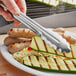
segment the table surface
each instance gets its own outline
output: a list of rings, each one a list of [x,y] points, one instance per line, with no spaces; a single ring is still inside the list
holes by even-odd
[[[0,76],[35,76],[31,74],[30,74],[19,69],[13,66],[5,60],[1,54],[0,55]],[[71,27],[69,28],[65,28],[66,30],[76,33],[76,27]],[[3,39],[4,41],[4,38],[8,35],[0,35],[0,44]]]

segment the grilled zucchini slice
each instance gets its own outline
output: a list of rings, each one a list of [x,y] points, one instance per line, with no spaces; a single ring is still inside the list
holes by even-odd
[[[76,44],[71,44],[72,51],[74,59],[75,57],[76,59]]]
[[[76,7],[76,0],[61,0],[65,5],[69,6]]]
[[[36,2],[43,3],[44,4],[55,7],[59,5],[59,0],[29,0],[27,1]]]
[[[48,45],[42,40],[40,36],[34,36],[32,39],[31,45],[30,45],[33,50],[37,51],[44,52],[57,55],[62,56],[69,58],[76,58],[76,44],[71,44],[71,46],[72,50],[68,53],[62,53],[53,49],[53,48]]]
[[[67,60],[59,58],[46,57],[42,56],[36,56],[32,55],[30,56],[24,57],[23,60],[23,64],[33,68],[42,69],[48,71],[60,72],[64,72],[69,73],[67,72],[72,73],[76,73],[76,65],[75,67],[76,63],[74,64],[72,60],[71,58],[71,60]],[[74,61],[75,62],[76,62],[75,58]],[[28,59],[28,60],[27,61],[27,59]],[[31,63],[31,64],[30,65],[30,63]]]
[[[13,54],[13,56],[15,59],[23,64],[33,68],[46,70],[47,71],[61,72],[64,72],[69,73],[67,72],[71,73],[74,72],[72,73],[76,73],[76,59],[72,59],[60,56],[56,55],[50,54],[47,56],[46,57],[43,53],[41,56],[40,52],[41,53],[43,52],[31,51],[26,51],[22,50],[21,52],[16,52],[18,53]],[[39,55],[36,55],[37,54]]]

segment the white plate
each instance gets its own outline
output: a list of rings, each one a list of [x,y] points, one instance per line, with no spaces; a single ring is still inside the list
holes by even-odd
[[[0,48],[1,49],[1,53],[6,60],[14,66],[22,70],[35,75],[42,76],[76,76],[76,74],[70,74],[62,73],[48,72],[36,70],[26,66],[16,61],[9,52],[8,53],[7,47],[2,44]],[[73,35],[75,35],[74,32]]]

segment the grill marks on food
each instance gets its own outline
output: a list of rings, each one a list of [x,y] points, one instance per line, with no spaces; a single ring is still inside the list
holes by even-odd
[[[28,29],[20,28],[11,28],[8,32],[9,37],[22,38],[32,38],[32,36],[37,35],[35,33]]]
[[[73,56],[73,58],[76,58],[76,44],[72,45],[71,46]]]
[[[39,0],[39,1],[50,5],[55,7],[55,6],[59,5],[59,1],[57,0]]]
[[[72,58],[74,58],[73,50],[72,49],[70,45],[71,51]]]
[[[71,50],[69,53],[64,53],[64,57],[73,58],[72,49]],[[70,46],[70,48],[71,48],[71,47]]]
[[[39,57],[37,55],[36,57],[38,61],[39,62]],[[39,63],[40,66],[41,67],[43,66]]]
[[[46,50],[47,53],[48,51],[45,41],[43,39],[43,43]]]
[[[38,50],[40,50],[35,38],[34,37],[35,45],[36,45]]]
[[[76,68],[76,60],[73,60],[72,62],[75,68]]]
[[[73,50],[72,45],[70,46],[71,50],[71,52],[67,53],[62,53],[53,49],[53,48],[48,45],[39,37],[35,37],[37,36],[33,37],[34,39],[34,41],[33,41],[37,47],[38,51],[51,53],[52,54],[58,55],[70,58],[76,58],[74,48]],[[33,43],[32,44],[33,46]],[[36,50],[36,49],[35,48],[35,50]]]
[[[72,59],[71,60],[67,60],[59,58],[46,57],[42,56],[38,56],[30,55],[32,56],[28,56],[24,58],[24,64],[26,65],[31,63],[32,64],[27,66],[36,67],[43,68],[51,70],[59,70],[64,71],[62,70],[71,71],[76,71],[76,60]],[[28,62],[27,60],[28,58]]]
[[[69,71],[70,69],[66,62],[64,61],[65,64],[68,69]]]
[[[71,60],[65,60],[65,62],[70,71],[76,71],[76,68]]]
[[[47,62],[49,62],[47,58],[45,56],[45,59],[48,64],[49,69],[51,69],[51,65]]]
[[[32,67],[33,65],[30,55],[29,58],[30,61]]]
[[[59,65],[58,64],[57,60],[54,58],[56,64],[59,70],[61,69]]]

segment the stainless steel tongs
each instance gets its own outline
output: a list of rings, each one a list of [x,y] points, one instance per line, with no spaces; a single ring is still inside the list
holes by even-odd
[[[30,18],[24,14],[22,13],[19,14],[21,15],[13,15],[13,17],[20,21],[22,23],[34,32],[41,36],[44,41],[56,50],[60,51],[61,52],[70,52],[70,46],[66,41],[65,39],[64,39],[59,35],[55,32],[54,33],[51,29],[50,32],[46,30],[46,28],[42,26],[35,21]],[[0,6],[1,6],[6,10],[8,9],[3,5],[1,3]]]
[[[70,47],[68,43],[67,43],[65,39],[64,39],[59,35],[55,32],[54,33],[51,29],[50,32],[46,30],[46,28],[42,26],[35,21],[30,18],[24,14],[22,13],[19,14],[21,15],[13,15],[15,19],[16,18],[18,20],[30,29],[34,32],[41,36],[44,41],[56,50],[60,51],[61,52],[70,52]]]

